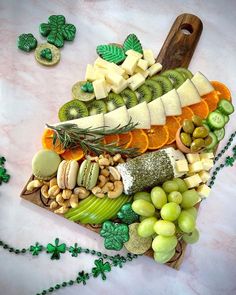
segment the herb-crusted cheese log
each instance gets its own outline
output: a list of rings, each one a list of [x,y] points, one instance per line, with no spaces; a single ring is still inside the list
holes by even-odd
[[[180,152],[171,147],[157,151],[144,154],[128,161],[126,163],[120,164],[116,167],[121,174],[124,187],[124,194],[132,194],[152,187],[162,183],[167,180],[177,177],[182,175],[176,171],[175,164],[176,160],[185,159],[184,155]]]

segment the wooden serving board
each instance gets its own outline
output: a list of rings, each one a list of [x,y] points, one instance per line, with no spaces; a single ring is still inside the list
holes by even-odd
[[[202,31],[203,26],[201,20],[197,16],[190,14],[183,14],[178,16],[173,24],[165,41],[156,60],[156,61],[161,63],[163,66],[163,70],[170,69],[177,67],[188,67],[196,47]],[[44,198],[41,194],[40,189],[36,189],[32,192],[28,192],[26,188],[28,183],[35,177],[31,176],[24,188],[21,194],[21,197],[45,209],[53,212],[49,207],[49,200]],[[174,257],[166,264],[169,266],[178,270],[182,262],[186,248],[186,244],[182,241],[178,243],[176,249],[176,253]],[[90,225],[88,224],[84,225],[77,222],[79,224],[93,231],[99,233],[101,225]],[[144,254],[148,256],[153,257],[153,252],[151,248]]]

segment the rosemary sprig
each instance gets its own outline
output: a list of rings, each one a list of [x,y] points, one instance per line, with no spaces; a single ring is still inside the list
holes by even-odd
[[[46,124],[46,126],[54,131],[53,140],[53,145],[60,143],[64,149],[73,149],[78,147],[82,148],[85,153],[92,152],[98,155],[107,152],[112,155],[119,153],[123,155],[132,156],[137,156],[138,152],[137,148],[129,148],[125,149],[123,145],[119,145],[115,142],[108,144],[104,144],[103,141],[104,136],[112,134],[120,134],[128,132],[134,129],[137,125],[130,120],[127,125],[122,126],[118,125],[117,127],[109,129],[105,128],[106,126],[99,127],[95,128],[90,127],[86,128],[81,128],[74,124],[69,123],[61,124],[54,126]]]

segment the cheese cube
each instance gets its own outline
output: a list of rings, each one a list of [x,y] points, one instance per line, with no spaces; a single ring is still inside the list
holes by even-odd
[[[156,73],[161,71],[162,69],[162,65],[160,63],[156,63],[154,64],[148,69],[149,73],[149,76],[152,76],[156,74]]]
[[[206,185],[207,184],[203,184],[201,185],[197,188],[197,192],[198,192],[201,198],[207,198],[209,195],[211,191],[211,188]]]
[[[154,56],[153,51],[149,49],[145,49],[144,51],[143,49],[143,53],[144,59],[148,62],[148,66],[152,66],[155,62],[155,60]]]
[[[106,83],[106,89],[108,94],[111,90],[112,86],[113,85],[111,85],[108,83]]]
[[[123,79],[120,85],[118,86],[116,86],[112,85],[111,88],[114,93],[118,94],[126,88],[128,87],[128,81],[124,79]]]
[[[137,66],[134,71],[135,73],[139,73],[143,75],[145,79],[147,78],[149,74],[148,70],[144,71],[140,68]]]
[[[119,86],[123,81],[124,80],[122,76],[117,74],[118,73],[113,72],[109,72],[106,76],[106,81],[110,84],[115,86]]]
[[[139,59],[138,63],[137,64],[138,67],[144,71],[146,71],[148,67],[148,61],[147,61],[143,59]]]
[[[121,68],[121,66],[119,66],[114,63],[110,63],[108,67],[108,70],[116,73],[123,76],[126,73],[124,69]]]
[[[128,79],[127,82],[128,80],[128,85],[130,89],[134,91],[139,87],[145,82],[145,79],[143,75],[139,73],[136,74]]]
[[[190,153],[186,155],[188,162],[191,164],[195,162],[200,161],[200,159],[199,154],[195,153],[197,154],[192,154]]]
[[[109,67],[111,63],[99,57],[95,60],[94,65],[95,66],[102,68],[108,69],[108,67]]]
[[[185,178],[184,180],[188,188],[193,188],[198,186],[202,181],[198,174],[193,174],[195,175]]]
[[[200,158],[201,160],[206,159],[213,159],[214,158],[214,154],[212,152],[210,153],[202,153],[200,154]]]
[[[123,77],[125,80],[129,79],[130,76],[129,75],[125,73],[123,76]]]
[[[203,170],[203,165],[201,161],[197,161],[191,164],[189,164],[189,171],[191,172],[195,172],[195,173],[199,172]]]
[[[212,159],[205,159],[201,160],[203,166],[203,170],[209,171],[214,165],[214,163]]]
[[[102,79],[106,79],[105,78],[107,71],[105,69],[99,68],[95,68],[94,71],[95,69],[95,74],[96,80]]]
[[[137,65],[139,58],[136,57],[132,55],[128,55],[125,60],[122,64],[121,67],[125,70],[127,74],[132,75],[133,75],[135,69]]]
[[[86,70],[85,80],[88,81],[92,81],[96,80],[96,74],[94,68],[91,64],[88,64]]]
[[[183,173],[181,172],[186,173],[188,171],[189,171],[188,163],[187,160],[183,159],[181,160],[179,160],[175,162],[176,168],[179,173]]]
[[[125,52],[127,56],[128,55],[132,55],[138,58],[139,59],[141,59],[143,55],[140,53],[134,50],[131,49]]]
[[[201,178],[203,183],[207,183],[207,182],[210,178],[210,174],[206,171],[202,171],[198,173],[200,177]]]
[[[100,79],[93,82],[93,84],[94,91],[96,98],[96,99],[100,99],[105,98],[108,94],[107,90],[106,85],[105,79]]]

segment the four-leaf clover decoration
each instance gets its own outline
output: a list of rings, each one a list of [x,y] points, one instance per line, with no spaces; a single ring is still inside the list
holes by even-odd
[[[127,224],[130,224],[138,220],[139,216],[139,215],[135,213],[132,209],[132,207],[131,203],[127,203],[123,205],[117,215],[120,220],[121,218],[121,221]]]
[[[37,40],[36,39],[33,35],[34,34],[28,33],[30,34],[21,34],[18,38],[17,42],[18,48],[24,51],[28,52],[35,48],[36,48],[37,44]]]
[[[59,245],[59,240],[57,237],[55,240],[55,245],[52,245],[50,242],[47,246],[47,253],[52,253],[51,259],[53,260],[56,259],[56,260],[60,259],[60,253],[65,253],[66,251],[66,244],[64,243]]]
[[[64,43],[64,40],[70,41],[74,40],[76,32],[76,27],[72,24],[66,24],[65,16],[61,15],[51,15],[48,20],[48,23],[44,23],[40,24],[40,28],[39,29],[41,34],[46,37],[47,35],[47,41],[52,44],[53,44],[57,47],[63,47]]]
[[[235,159],[232,157],[228,156],[227,158],[226,156],[225,165],[227,166],[231,166],[232,167],[234,163]]]
[[[106,277],[105,272],[110,272],[111,270],[111,266],[109,262],[107,262],[103,263],[103,259],[101,258],[99,259],[94,261],[95,266],[96,267],[92,268],[92,273],[94,277],[98,277],[100,274],[102,278],[102,280],[106,280]]]
[[[77,257],[79,253],[80,255],[81,251],[81,247],[78,247],[78,245],[76,242],[73,247],[72,245],[69,249],[69,253],[70,252],[72,257]]]
[[[122,249],[124,243],[128,241],[129,239],[129,229],[127,225],[126,224],[122,224],[114,223],[110,221],[105,221],[102,226],[100,233],[101,236],[104,237],[104,245],[106,249],[112,250],[116,250],[118,251]]]
[[[41,252],[43,248],[42,244],[41,246],[37,241],[35,244],[36,245],[31,245],[29,251],[30,249],[30,253],[31,251],[33,256],[38,256],[39,252]]]
[[[4,168],[0,166],[0,184],[2,184],[2,182],[7,183],[9,181],[10,177],[10,176],[11,175],[7,174],[7,170]]]
[[[85,271],[82,271],[78,273],[78,275],[77,280],[76,278],[78,284],[82,282],[84,286],[85,284],[86,286],[86,282],[89,278],[89,274],[84,272]]]

